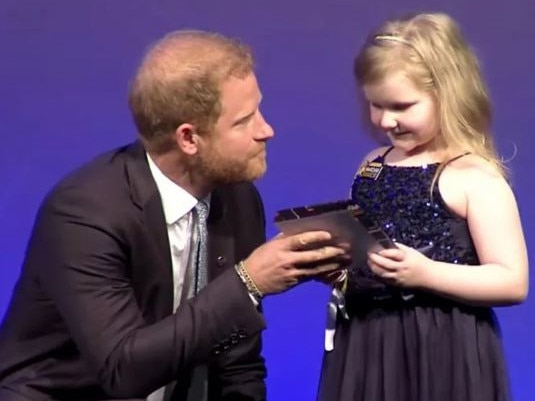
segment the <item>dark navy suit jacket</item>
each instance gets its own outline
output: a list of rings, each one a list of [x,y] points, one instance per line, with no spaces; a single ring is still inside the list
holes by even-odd
[[[38,213],[21,274],[0,331],[0,401],[144,399],[148,394],[174,380],[178,382],[173,399],[184,400],[192,367],[198,363],[209,364],[209,400],[265,400],[265,365],[262,357],[260,335],[265,323],[232,266],[265,241],[264,210],[258,193],[252,184],[246,183],[225,186],[212,192],[209,222],[209,265],[210,283],[193,299],[184,304],[173,314],[173,279],[168,237],[160,196],[149,169],[144,150],[138,142],[102,155],[63,179],[46,198]]]

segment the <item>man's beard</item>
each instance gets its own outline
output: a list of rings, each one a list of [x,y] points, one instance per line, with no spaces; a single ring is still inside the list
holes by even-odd
[[[199,154],[194,163],[195,168],[200,175],[213,185],[227,184],[239,182],[250,182],[262,176],[265,172],[267,167],[266,162],[265,151],[261,150],[257,153],[248,157],[234,157],[231,155],[224,155],[216,149],[211,148],[206,150],[201,154]]]

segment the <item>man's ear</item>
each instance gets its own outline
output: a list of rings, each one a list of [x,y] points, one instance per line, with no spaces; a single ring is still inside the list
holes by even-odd
[[[190,155],[195,155],[198,151],[198,144],[199,138],[196,127],[193,125],[188,123],[184,123],[179,126],[175,132],[175,138],[178,148],[184,153]]]

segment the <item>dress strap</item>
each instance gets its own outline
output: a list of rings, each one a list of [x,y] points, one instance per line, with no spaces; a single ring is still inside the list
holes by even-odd
[[[452,162],[461,158],[467,155],[471,154],[471,152],[469,151],[467,151],[450,159],[443,163],[443,167],[445,167]]]
[[[434,183],[437,183],[442,173],[447,166],[448,165],[454,161],[459,159],[467,155],[471,154],[471,151],[467,151],[447,160],[445,162],[441,163],[437,171],[435,178],[433,179],[432,192],[435,193],[438,191],[438,185],[434,185]]]
[[[467,151],[463,153],[447,160],[440,165],[440,168],[437,175],[437,179],[438,179],[440,175],[447,166],[448,165],[454,161],[455,161],[467,155],[471,154],[471,152]]]
[[[383,154],[379,156],[380,159],[383,163],[384,161],[384,160],[389,153],[394,149],[394,146],[390,146]]]

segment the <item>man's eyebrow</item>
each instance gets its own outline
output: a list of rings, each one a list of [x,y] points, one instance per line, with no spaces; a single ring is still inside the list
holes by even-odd
[[[236,119],[232,125],[233,126],[239,125],[240,123],[244,122],[249,119],[255,114],[258,109],[259,106],[262,101],[263,97],[261,93],[259,93],[259,96],[258,105],[256,109],[250,113],[242,117],[239,117],[237,120]]]
[[[239,124],[244,122],[252,117],[256,112],[256,110],[242,117],[239,117],[238,119],[233,122],[232,126],[234,126],[239,125]]]

